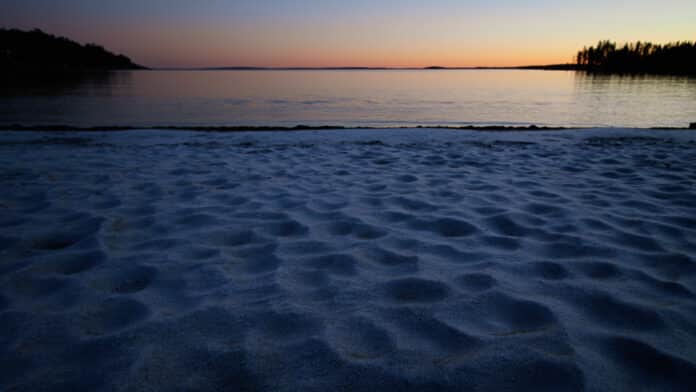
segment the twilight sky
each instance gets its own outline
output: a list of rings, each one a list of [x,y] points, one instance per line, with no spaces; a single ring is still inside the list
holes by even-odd
[[[241,65],[270,66],[499,66],[562,63],[571,61],[576,51],[601,39],[624,41],[647,40],[658,42],[696,39],[696,0],[585,0],[581,1],[545,0],[200,0],[130,0],[110,1],[88,0],[2,0],[0,7],[0,26],[27,29],[36,28],[83,42],[96,42],[113,51],[129,55],[135,62],[154,67],[191,67]]]

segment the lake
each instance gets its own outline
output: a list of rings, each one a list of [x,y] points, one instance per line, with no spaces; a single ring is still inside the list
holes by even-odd
[[[375,126],[380,127],[427,125],[501,125],[651,127],[664,126],[683,127],[696,120],[696,79],[685,77],[588,75],[582,72],[519,70],[308,70],[248,71],[124,71],[75,77],[71,80],[34,80],[6,84],[0,88],[0,124],[95,126],[197,126],[220,125],[280,126],[309,125]]]

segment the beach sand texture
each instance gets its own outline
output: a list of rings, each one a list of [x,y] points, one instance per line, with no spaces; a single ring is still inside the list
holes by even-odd
[[[0,391],[85,390],[359,390],[532,390],[536,391],[695,390],[696,384],[696,134],[690,132],[607,129],[548,132],[481,132],[419,129],[266,133],[221,133],[158,131],[86,133],[4,132],[0,138]]]

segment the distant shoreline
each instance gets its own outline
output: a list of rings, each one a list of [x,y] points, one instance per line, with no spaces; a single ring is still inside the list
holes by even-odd
[[[148,68],[148,70],[161,71],[383,71],[436,71],[441,70],[445,71],[454,70],[552,70],[575,71],[580,71],[584,70],[573,64],[556,64],[554,65],[543,65],[521,66],[504,67],[494,66],[460,67],[443,67],[439,66],[417,67],[366,67],[356,66],[334,67],[272,67],[250,66],[210,67],[174,67]]]
[[[232,67],[159,67],[119,68],[45,69],[5,69],[0,77],[5,80],[16,77],[34,77],[38,75],[47,78],[60,78],[68,76],[75,76],[126,71],[164,71],[168,72],[197,71],[238,71],[261,72],[296,71],[426,71],[552,71],[576,72],[591,75],[624,76],[639,76],[643,75],[694,78],[696,74],[690,73],[651,72],[634,71],[630,72],[611,71],[598,69],[591,69],[573,64],[554,64],[552,65],[516,66],[508,67],[489,67],[485,66],[475,67],[441,67],[437,66],[423,67],[250,67],[244,66]]]
[[[600,69],[589,69],[586,67],[574,64],[552,64],[547,65],[513,66],[509,67],[499,66],[455,67],[442,67],[438,66],[420,67],[257,67],[243,66],[221,67],[190,67],[180,68],[174,67],[148,68],[144,70],[153,71],[244,71],[257,72],[292,71],[411,71],[521,71],[552,71],[575,72],[591,75],[630,76],[650,75],[661,76],[694,77],[696,75],[689,73],[647,72],[634,71],[636,72],[605,71]]]

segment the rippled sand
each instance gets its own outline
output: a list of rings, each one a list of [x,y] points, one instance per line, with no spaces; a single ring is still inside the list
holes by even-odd
[[[696,132],[626,130],[496,133],[432,130],[375,130],[272,133],[117,132],[113,133],[2,133],[0,141],[0,389],[5,390],[550,390],[694,390],[696,379]]]

